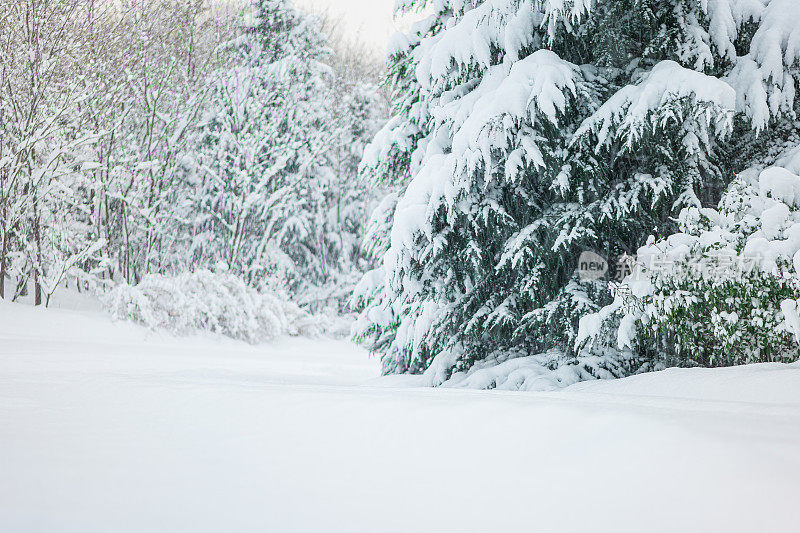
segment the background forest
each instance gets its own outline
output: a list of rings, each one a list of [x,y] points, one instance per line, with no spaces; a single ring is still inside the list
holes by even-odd
[[[357,44],[338,37],[334,21],[302,13],[283,0],[225,4],[206,1],[2,0],[0,12],[0,296],[12,300],[30,295],[36,304],[45,303],[63,285],[104,294],[118,286],[130,289],[114,298],[121,313],[147,313],[148,292],[180,286],[176,274],[206,270],[212,284],[230,283],[230,276],[254,289],[287,293],[307,308],[339,308],[365,259],[360,244],[366,219],[378,191],[368,188],[356,175],[363,148],[381,124],[388,105],[377,83],[381,64]],[[132,307],[118,300],[138,297],[140,302]]]

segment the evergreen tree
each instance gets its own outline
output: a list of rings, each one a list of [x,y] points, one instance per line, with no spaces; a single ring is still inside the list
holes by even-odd
[[[570,361],[580,317],[606,303],[608,292],[605,281],[582,281],[574,275],[579,253],[587,248],[611,256],[636,250],[649,234],[674,231],[673,217],[682,206],[715,204],[733,173],[742,132],[772,129],[793,112],[799,43],[796,28],[800,10],[787,0],[577,0],[556,2],[541,0],[434,1],[432,15],[392,42],[389,70],[398,98],[394,117],[368,150],[361,171],[377,180],[401,185],[383,263],[362,280],[354,300],[364,306],[356,333],[382,354],[386,372],[419,372],[429,369],[433,384],[488,357],[511,352],[522,355],[557,349]],[[400,10],[421,7],[427,2],[410,0],[399,3]],[[618,361],[600,363],[615,373],[625,372]]]

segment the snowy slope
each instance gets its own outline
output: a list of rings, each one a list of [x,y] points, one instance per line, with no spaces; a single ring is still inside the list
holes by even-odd
[[[45,310],[0,303],[0,531],[4,532],[391,532],[552,531],[675,532],[795,531],[800,497],[800,366],[771,364],[716,370],[671,370],[622,380],[579,384],[558,392],[534,393],[404,388],[388,379],[376,379],[379,365],[360,349],[341,341],[286,339],[258,347],[214,337],[177,339],[125,324],[114,324],[95,312]]]

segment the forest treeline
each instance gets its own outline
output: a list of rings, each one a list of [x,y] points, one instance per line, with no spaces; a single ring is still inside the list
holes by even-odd
[[[356,172],[363,148],[386,115],[387,100],[378,86],[381,63],[362,47],[341,37],[334,20],[301,12],[286,0],[228,3],[199,0],[0,0],[0,297],[14,300],[30,294],[36,304],[45,303],[61,285],[103,292],[119,284],[135,285],[149,275],[168,275],[201,268],[231,272],[256,288],[270,284],[310,299],[343,299],[333,288],[350,282],[362,261],[361,233],[375,196]]]

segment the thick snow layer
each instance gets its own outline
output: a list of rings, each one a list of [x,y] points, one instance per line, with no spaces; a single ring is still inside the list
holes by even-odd
[[[770,196],[775,199],[790,207],[800,207],[800,179],[792,172],[784,168],[778,167],[771,167],[764,170],[759,177],[759,191],[762,196]]]
[[[750,118],[755,129],[762,130],[767,126],[770,119],[783,113],[790,114],[796,94],[796,67],[800,57],[800,4],[795,0],[706,0],[711,18],[711,36],[716,46],[735,62],[735,66],[725,79],[737,90],[737,112],[743,112]],[[748,21],[758,22],[758,28],[749,45],[749,54],[736,58],[734,42],[738,34],[738,28]]]
[[[132,325],[112,322],[93,311],[45,310],[0,302],[0,531],[7,532],[356,532],[451,532],[494,531],[623,532],[792,531],[796,523],[800,473],[800,366],[772,364],[713,370],[670,370],[621,380],[581,383],[557,392],[537,393],[409,388],[409,379],[377,378],[378,364],[360,349],[341,341],[288,339],[257,346],[215,337],[174,338]]]

